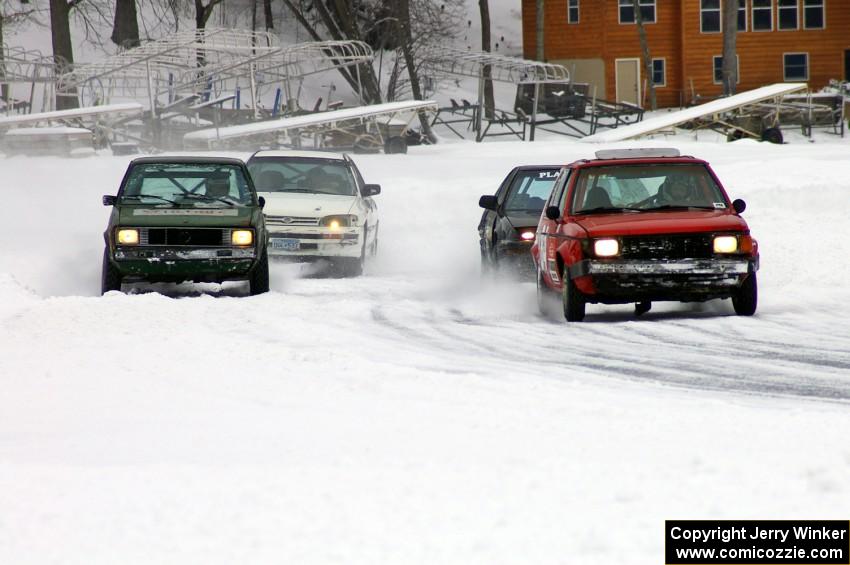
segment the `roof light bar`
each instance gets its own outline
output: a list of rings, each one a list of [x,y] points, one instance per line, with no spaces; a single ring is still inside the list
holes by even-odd
[[[597,159],[616,159],[639,158],[679,157],[680,153],[678,149],[672,148],[633,148],[629,149],[624,149],[602,150],[596,151],[595,155]]]

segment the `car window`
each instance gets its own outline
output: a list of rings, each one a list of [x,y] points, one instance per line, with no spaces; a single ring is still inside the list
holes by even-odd
[[[244,204],[251,204],[254,200],[242,167],[226,164],[158,163],[141,163],[133,166],[121,191],[120,198],[125,202],[157,203],[167,200],[182,204],[221,206],[229,203]]]
[[[307,158],[301,157],[257,157],[250,160],[247,164],[258,192],[295,192],[338,195],[356,195],[355,180],[346,162],[338,159]]]
[[[700,164],[669,164],[643,165],[617,165],[586,168],[582,170],[573,192],[572,207],[573,213],[581,213],[589,210],[609,208],[627,208],[646,209],[676,207],[702,207],[716,209],[726,208],[726,198],[706,168]]]
[[[505,212],[525,212],[539,214],[545,205],[557,177],[557,172],[551,171],[528,170],[518,172],[511,185],[509,193],[507,194],[504,208]]]

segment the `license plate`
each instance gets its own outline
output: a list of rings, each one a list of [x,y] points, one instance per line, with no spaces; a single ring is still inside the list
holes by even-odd
[[[269,240],[269,244],[270,248],[278,250],[289,251],[298,251],[300,248],[300,241],[297,239],[278,239],[274,238]]]

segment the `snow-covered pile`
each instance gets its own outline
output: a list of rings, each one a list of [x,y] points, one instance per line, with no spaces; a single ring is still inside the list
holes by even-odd
[[[673,518],[845,518],[850,499],[847,399],[850,395],[850,237],[850,162],[847,142],[826,137],[820,143],[773,146],[744,141],[723,145],[675,140],[666,143],[711,161],[732,196],[748,200],[747,218],[762,248],[761,308],[751,320],[733,316],[728,301],[699,306],[661,305],[637,321],[628,307],[589,307],[587,323],[567,326],[537,316],[533,283],[479,279],[477,243],[478,195],[492,193],[508,169],[520,163],[560,163],[587,156],[595,147],[571,142],[459,144],[412,148],[409,155],[357,157],[367,181],[381,183],[380,257],[359,280],[304,278],[296,265],[274,265],[271,294],[247,298],[239,285],[163,286],[160,293],[98,296],[102,235],[108,213],[99,196],[115,192],[128,158],[12,158],[0,160],[3,192],[0,222],[0,562],[20,564],[206,563],[650,563],[662,560],[663,520]]]

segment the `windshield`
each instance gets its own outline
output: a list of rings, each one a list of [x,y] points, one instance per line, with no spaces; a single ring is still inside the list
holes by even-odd
[[[679,208],[725,209],[727,205],[725,197],[705,166],[698,164],[658,164],[654,165],[627,165],[595,167],[582,170],[573,191],[572,212],[577,214],[609,210],[645,210]]]
[[[338,159],[306,158],[302,157],[264,157],[252,159],[247,166],[259,192],[296,192],[350,196],[356,194],[356,183],[346,162]]]
[[[136,202],[140,203],[203,206],[232,206],[236,204],[248,205],[253,202],[251,191],[241,167],[227,164],[163,163],[145,163],[134,165],[121,193],[121,200],[125,202]]]
[[[553,185],[558,176],[558,170],[524,170],[517,173],[506,198],[504,208],[506,213],[531,213],[536,215],[540,214],[550,194]]]

